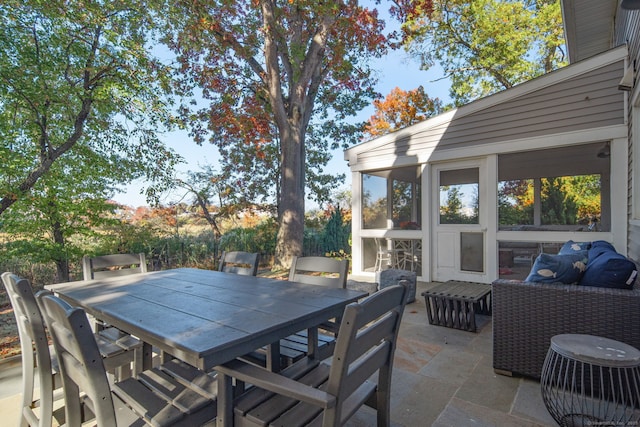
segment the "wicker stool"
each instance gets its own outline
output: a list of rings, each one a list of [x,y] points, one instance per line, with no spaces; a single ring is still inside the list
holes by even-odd
[[[640,350],[615,340],[588,335],[574,334],[564,334],[553,336],[542,370],[541,387],[543,400],[552,417],[562,426],[625,425],[640,425]]]

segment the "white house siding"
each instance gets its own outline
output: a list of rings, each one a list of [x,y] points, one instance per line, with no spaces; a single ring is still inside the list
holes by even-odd
[[[431,126],[415,126],[391,135],[386,142],[357,153],[357,164],[365,163],[369,160],[393,157],[411,156],[426,150],[443,150],[464,148],[481,144],[498,142],[624,124],[624,95],[617,87],[624,70],[624,60],[619,60],[564,81],[529,92],[515,98],[466,115],[459,114],[462,109],[455,112],[451,121],[440,120]],[[540,79],[548,78],[548,74]]]

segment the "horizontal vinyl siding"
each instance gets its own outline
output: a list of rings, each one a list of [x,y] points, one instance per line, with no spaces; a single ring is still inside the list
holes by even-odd
[[[624,123],[623,94],[616,88],[622,76],[623,65],[621,61],[590,72],[578,77],[516,98],[463,117],[454,117],[451,121],[410,134],[399,132],[398,138],[374,149],[358,154],[358,163],[373,159],[391,155],[404,156],[431,148],[442,149],[463,148],[475,145],[594,128]]]

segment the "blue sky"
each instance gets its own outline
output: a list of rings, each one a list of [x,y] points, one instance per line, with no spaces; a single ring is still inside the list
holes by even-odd
[[[438,97],[445,103],[450,102],[449,92],[450,82],[446,80],[440,80],[444,74],[439,67],[434,67],[428,71],[420,70],[418,63],[410,58],[404,50],[390,52],[387,56],[376,61],[373,66],[379,73],[379,81],[376,88],[378,92],[385,96],[396,86],[404,90],[410,90],[422,85],[430,97]],[[217,150],[213,145],[207,144],[199,146],[188,136],[185,131],[169,133],[162,139],[185,159],[186,163],[179,165],[177,169],[178,176],[183,177],[187,171],[200,169],[200,165],[210,164],[215,165],[218,158]],[[126,191],[115,195],[113,199],[120,203],[134,207],[147,205],[145,198],[140,192],[143,186],[143,182],[134,182],[126,187]],[[342,150],[334,150],[332,159],[326,169],[346,174],[346,179],[341,188],[349,188],[351,184],[351,177]],[[166,194],[161,200],[162,205],[180,201],[185,195],[184,190]],[[352,120],[359,121],[368,119],[374,112],[373,106],[369,106]],[[306,206],[307,210],[318,207],[307,201]],[[188,197],[184,201],[191,201]]]

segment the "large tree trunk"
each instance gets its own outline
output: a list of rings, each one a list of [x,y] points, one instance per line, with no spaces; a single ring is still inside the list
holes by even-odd
[[[304,228],[305,199],[304,195],[305,181],[305,134],[312,114],[314,101],[320,84],[325,76],[322,72],[322,62],[329,32],[336,18],[334,10],[329,11],[321,20],[310,42],[304,58],[289,55],[283,39],[275,30],[276,15],[273,10],[274,4],[269,1],[261,1],[265,29],[272,29],[264,33],[265,74],[257,62],[253,62],[258,75],[264,75],[267,91],[279,133],[281,148],[281,191],[278,203],[278,216],[279,224],[273,270],[289,269],[292,257],[302,255]],[[282,78],[283,72],[287,81],[285,86],[288,92],[284,94]],[[297,39],[294,44],[306,44]]]
[[[299,126],[289,126],[281,130],[281,148],[282,152],[281,179],[281,196],[278,204],[279,222],[273,270],[289,269],[293,256],[301,256],[303,247],[305,200],[304,192],[305,184],[304,133]]]

